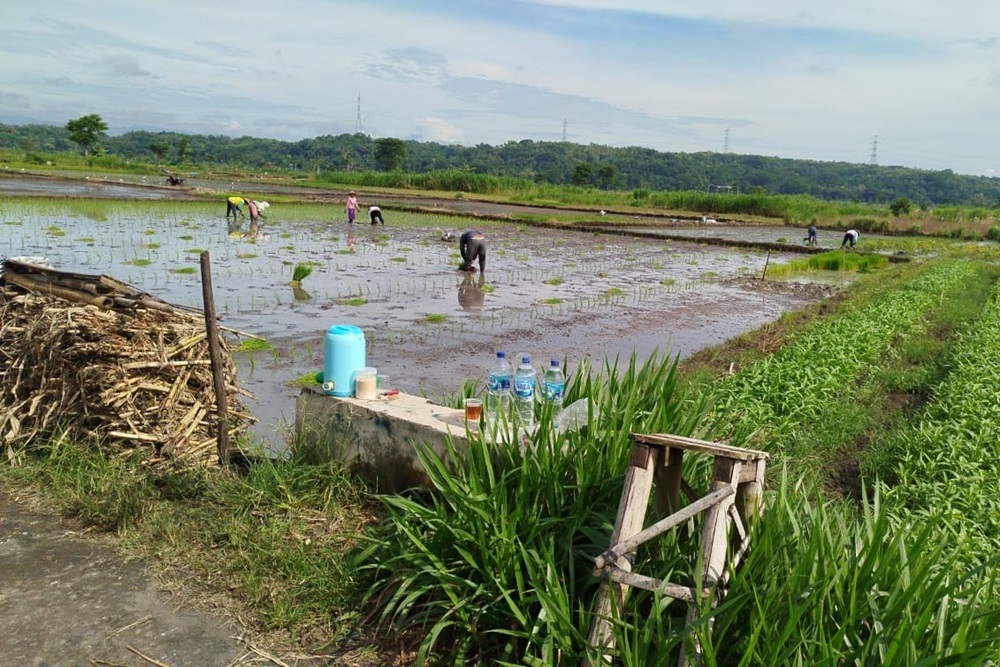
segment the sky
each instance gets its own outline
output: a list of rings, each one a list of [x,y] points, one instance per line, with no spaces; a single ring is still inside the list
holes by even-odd
[[[0,123],[62,125],[85,114],[99,113],[113,134],[143,130],[295,140],[360,131],[368,135],[467,145],[529,140],[644,147],[671,152],[709,151],[910,167],[991,176],[1000,175],[1000,4],[993,0],[350,0],[5,0],[0,7]]]

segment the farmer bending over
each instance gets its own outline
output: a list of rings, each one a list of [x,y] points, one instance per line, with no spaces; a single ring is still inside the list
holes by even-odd
[[[371,205],[373,206],[369,206],[368,211],[370,216],[370,220],[372,225],[380,224],[384,226],[385,223],[381,211],[380,207],[376,205]]]
[[[243,203],[246,201],[243,197],[237,196],[231,196],[227,198],[227,211],[226,216],[228,220],[231,213],[235,221],[237,214],[243,218],[243,213],[241,208]]]
[[[850,248],[854,248],[857,242],[859,237],[859,231],[852,229],[846,232],[843,240],[841,248],[845,248],[845,245],[849,245]]]
[[[818,239],[818,235],[817,228],[815,224],[811,224],[808,229],[806,241],[808,246],[813,246],[817,245]]]
[[[484,273],[486,262],[486,249],[485,238],[482,232],[478,230],[468,230],[462,234],[459,240],[460,252],[463,262],[460,270],[470,271],[474,270],[473,264],[478,259],[480,273]]]

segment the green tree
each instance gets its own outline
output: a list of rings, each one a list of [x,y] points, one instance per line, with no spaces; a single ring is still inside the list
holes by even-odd
[[[162,160],[167,154],[169,152],[169,148],[168,144],[162,141],[155,141],[149,145],[149,149],[157,158]]]
[[[897,217],[904,215],[908,215],[912,209],[912,203],[907,197],[899,197],[889,207],[891,213]]]
[[[574,169],[571,178],[571,183],[576,186],[584,186],[590,183],[594,171],[593,166],[587,163],[578,163]]]
[[[190,152],[190,140],[186,137],[181,137],[178,141],[176,148],[177,162],[181,162],[186,159]]]
[[[393,171],[399,168],[407,152],[406,144],[403,140],[394,138],[384,138],[375,140],[375,161],[379,168],[384,171]]]
[[[617,173],[617,170],[615,166],[610,164],[605,164],[598,169],[597,174],[600,184],[603,189],[609,189],[614,180]]]
[[[79,145],[85,155],[89,153],[97,147],[99,140],[107,130],[108,126],[98,114],[88,114],[77,119],[68,121],[66,125],[71,141]]]

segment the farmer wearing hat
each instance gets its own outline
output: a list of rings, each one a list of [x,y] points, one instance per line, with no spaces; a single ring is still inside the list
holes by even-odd
[[[349,192],[346,204],[346,210],[348,218],[348,222],[353,224],[355,220],[358,204],[356,194],[353,190]]]

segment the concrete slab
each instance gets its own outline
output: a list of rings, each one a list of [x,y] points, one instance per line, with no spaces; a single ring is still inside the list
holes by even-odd
[[[376,483],[379,490],[392,492],[429,484],[429,480],[416,454],[416,444],[422,444],[445,456],[449,439],[459,452],[468,445],[464,411],[435,404],[426,398],[400,393],[395,400],[376,399],[372,400],[330,396],[317,387],[302,388],[296,403],[295,430],[295,446],[313,460],[342,460]]]

